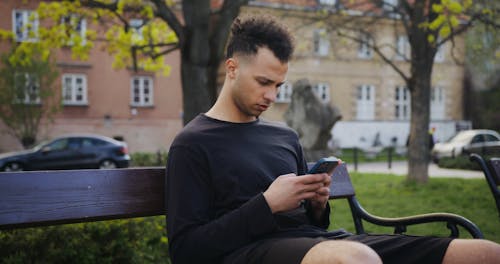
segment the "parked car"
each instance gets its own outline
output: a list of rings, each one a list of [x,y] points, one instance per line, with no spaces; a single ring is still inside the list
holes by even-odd
[[[434,162],[438,162],[441,157],[455,157],[460,155],[464,155],[472,153],[477,153],[481,155],[496,155],[500,154],[500,135],[496,131],[483,129],[475,129],[473,130],[466,130],[458,133],[447,142],[439,143],[435,144],[431,152],[432,158]]]
[[[128,154],[127,144],[105,136],[84,134],[86,135],[69,135],[56,138],[48,142],[43,142],[31,149],[22,151],[0,154],[0,170],[5,171],[40,170],[65,169],[74,169],[97,168],[103,169],[108,168],[113,168],[128,167],[130,162],[130,157]]]

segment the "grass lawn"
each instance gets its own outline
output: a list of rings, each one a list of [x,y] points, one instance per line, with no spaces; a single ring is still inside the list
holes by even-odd
[[[357,198],[363,207],[372,214],[384,217],[399,217],[432,212],[445,212],[459,214],[473,221],[482,231],[486,239],[500,242],[500,219],[492,196],[484,179],[438,178],[431,178],[426,185],[405,182],[405,177],[383,174],[369,174],[351,172],[351,179],[356,190]],[[343,228],[351,232],[355,232],[351,215],[346,199],[330,201],[332,209],[330,229]],[[428,224],[408,228],[407,234],[448,236],[449,232],[445,223],[441,224]],[[372,233],[393,233],[391,228],[377,226],[364,222],[365,231]],[[468,235],[462,237],[470,237],[466,231],[461,229],[461,235]]]

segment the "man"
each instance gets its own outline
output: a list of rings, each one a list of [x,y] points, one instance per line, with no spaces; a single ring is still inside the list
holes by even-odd
[[[232,27],[232,35],[228,44],[225,65],[226,74],[223,87],[216,103],[207,113],[200,115],[190,122],[176,138],[171,146],[167,163],[166,182],[167,227],[171,257],[175,264],[190,263],[379,263],[432,263],[464,261],[476,261],[486,263],[500,260],[500,245],[484,240],[453,240],[446,238],[399,236],[359,236],[350,234],[342,230],[326,232],[329,222],[329,208],[328,201],[330,178],[327,174],[306,174],[307,166],[296,133],[289,128],[262,120],[258,117],[275,101],[278,88],[285,80],[288,68],[288,62],[293,52],[291,36],[280,24],[268,18],[251,18],[243,21],[236,19]]]

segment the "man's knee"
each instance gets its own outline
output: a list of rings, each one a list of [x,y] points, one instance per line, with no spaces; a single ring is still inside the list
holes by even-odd
[[[329,241],[325,241],[317,244],[308,251],[300,264],[322,264],[345,263],[378,263],[376,264],[382,263],[380,257],[369,247],[358,242],[346,241],[331,240]]]
[[[500,263],[500,244],[495,243],[487,240],[473,239],[454,239],[450,244],[444,256],[443,263]]]

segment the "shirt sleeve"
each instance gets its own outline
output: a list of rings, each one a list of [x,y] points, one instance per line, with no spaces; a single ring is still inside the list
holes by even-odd
[[[260,237],[273,231],[278,228],[271,211],[262,193],[257,195],[238,208],[218,218],[214,218],[214,211],[212,205],[213,189],[216,183],[212,183],[208,174],[209,167],[203,153],[197,152],[195,148],[185,147],[178,147],[170,149],[166,170],[166,189],[167,229],[170,253],[173,262],[178,264],[187,263],[202,263],[208,260],[217,261],[227,253],[253,242]]]

